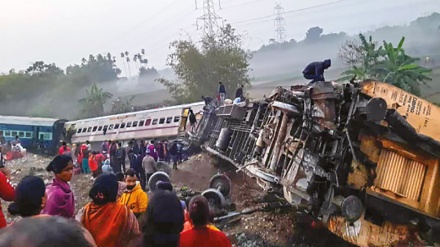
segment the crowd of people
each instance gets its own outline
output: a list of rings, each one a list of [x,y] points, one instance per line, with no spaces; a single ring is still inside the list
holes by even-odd
[[[178,142],[169,143],[165,140],[158,143],[152,141],[147,145],[133,139],[125,149],[117,141],[102,142],[101,151],[93,151],[90,142],[70,146],[65,143],[60,147],[58,155],[48,164],[46,170],[54,175],[53,181],[47,187],[41,178],[36,176],[25,176],[15,188],[9,183],[10,175],[5,167],[0,168],[0,197],[7,201],[13,201],[8,208],[8,213],[18,217],[11,223],[6,222],[4,215],[0,213],[0,246],[96,246],[100,247],[145,246],[220,246],[231,246],[229,239],[211,223],[213,217],[206,198],[197,195],[188,201],[180,201],[171,183],[160,181],[151,190],[148,185],[148,181],[152,174],[158,170],[156,163],[161,161],[177,163],[179,159],[178,154]],[[75,208],[75,196],[69,183],[75,173],[92,174],[93,183],[89,192],[90,202],[81,208]],[[130,168],[125,168],[125,154],[130,162]]]
[[[135,170],[136,174],[141,180],[141,186],[145,189],[146,180],[155,172],[158,170],[156,164],[158,162],[173,163],[173,169],[177,169],[177,165],[183,161],[183,145],[180,141],[176,140],[170,143],[165,139],[160,141],[152,140],[148,142],[132,139],[125,148],[122,143],[114,140],[107,141],[103,141],[99,150],[93,150],[91,144],[87,141],[82,144],[72,144],[72,148],[64,141],[58,151],[58,155],[66,154],[71,156],[73,160],[75,173],[92,174],[92,179],[96,178],[100,173],[105,172],[123,173],[125,175],[127,171],[126,163],[129,163],[131,169]]]

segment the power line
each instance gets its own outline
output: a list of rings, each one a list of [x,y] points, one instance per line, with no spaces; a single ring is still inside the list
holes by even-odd
[[[156,40],[152,39],[151,37],[158,37],[159,34],[161,34],[166,31],[171,27],[173,27],[176,22],[180,22],[186,18],[190,15],[194,13],[194,10],[191,10],[187,12],[177,16],[174,20],[168,23],[168,25],[160,26],[156,26],[155,29],[144,30],[138,34],[138,37],[140,37],[144,34],[148,33],[149,34],[154,34],[148,39],[149,42],[147,43],[157,43]],[[129,46],[134,43],[132,42],[126,44],[126,47],[130,47]],[[134,41],[138,40],[142,40],[139,38],[135,38]],[[146,50],[150,50],[147,48],[146,46]]]
[[[238,7],[250,4],[257,2],[266,1],[264,0],[253,0],[255,1],[251,1],[235,5],[223,7],[220,9],[225,9]]]
[[[125,30],[119,34],[115,35],[117,37],[122,37],[128,34],[130,34],[134,32],[137,28],[142,26],[146,22],[157,16],[163,12],[167,10],[173,5],[179,1],[180,0],[175,0],[163,8],[156,12],[152,15],[145,18],[141,21],[134,25],[130,28]],[[105,43],[104,46],[107,48],[112,45],[116,44],[118,41],[118,39],[113,39],[112,41],[108,42]],[[100,44],[100,47],[102,50],[103,44]]]
[[[286,11],[283,13],[286,14],[297,12],[300,12],[306,10],[317,8],[324,6],[331,5],[341,2],[350,1],[348,0],[338,0],[329,3],[321,4],[304,8],[294,10]],[[232,24],[237,24],[244,23],[256,20],[264,19],[268,18],[272,18],[276,15],[275,14],[271,14],[273,15],[269,15],[260,17],[253,18],[246,20],[234,22],[230,23]]]
[[[255,24],[260,23],[272,22],[274,20],[272,19],[268,19],[266,20],[262,19],[260,20],[251,21],[247,22],[243,22],[239,24],[233,25],[236,26],[246,26]],[[291,11],[289,12],[284,12],[284,18],[287,19],[293,17],[301,16],[303,15],[307,15],[310,13],[298,13],[302,11],[297,11],[293,12]],[[355,5],[359,4],[355,2],[351,2],[343,6],[344,7]],[[367,1],[373,1],[371,0],[364,0]],[[333,6],[336,7],[340,7],[338,6]]]
[[[285,25],[285,20],[283,16],[284,12],[284,8],[279,4],[278,2],[274,8],[274,12],[276,15],[275,20],[274,18],[275,23],[274,23],[276,28],[275,33],[279,43],[285,42],[284,41],[286,37],[286,31],[284,27]]]

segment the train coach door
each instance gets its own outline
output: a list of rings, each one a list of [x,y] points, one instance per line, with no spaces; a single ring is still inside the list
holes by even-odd
[[[191,108],[187,107],[189,108],[183,108],[182,110],[181,117],[179,125],[178,134],[179,137],[185,136],[186,134],[186,132],[188,120],[189,111]]]

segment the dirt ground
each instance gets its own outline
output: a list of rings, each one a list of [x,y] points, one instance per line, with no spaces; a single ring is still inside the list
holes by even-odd
[[[236,218],[235,223],[227,225],[220,229],[227,234],[234,246],[253,247],[307,246],[351,246],[330,233],[324,229],[315,229],[311,227],[312,223],[308,217],[298,215],[290,208],[278,210],[267,212],[257,212],[252,214],[240,216]],[[236,205],[236,211],[240,211],[246,208],[258,205],[261,200],[268,197],[258,186],[254,180],[241,173],[236,173],[233,166],[223,162],[216,157],[205,154],[190,157],[189,160],[178,166],[178,171],[172,171],[171,179],[177,189],[186,186],[197,192],[202,192],[208,188],[209,179],[214,175],[220,172],[227,175],[231,179],[232,186],[231,201]],[[216,225],[220,227],[223,225]]]
[[[307,227],[311,222],[298,216],[291,209],[266,212],[261,212],[235,217],[233,223],[217,225],[227,234],[234,246],[254,247],[307,246],[349,246],[324,230],[318,230]],[[254,180],[241,173],[236,173],[233,167],[207,155],[193,155],[185,163],[179,164],[178,169],[171,172],[171,180],[176,190],[180,195],[183,187],[195,194],[201,193],[208,188],[208,183],[211,177],[219,172],[225,174],[230,178],[232,185],[230,200],[235,206],[237,211],[257,205],[265,195],[256,184]],[[39,156],[32,154],[27,154],[24,158],[8,162],[7,166],[11,172],[11,179],[14,186],[25,176],[30,174],[40,176],[46,183],[50,183],[53,176],[44,169],[52,158]],[[71,186],[75,194],[76,204],[76,211],[90,201],[88,194],[92,182],[91,175],[74,175]],[[2,201],[2,208],[8,222],[13,221],[13,217],[7,213],[7,207],[9,203]],[[302,222],[299,228],[298,222]]]

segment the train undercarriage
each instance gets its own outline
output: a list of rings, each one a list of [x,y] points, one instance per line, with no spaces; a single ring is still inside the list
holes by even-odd
[[[241,171],[256,179],[259,185],[267,192],[280,194],[290,203],[320,221],[332,232],[350,243],[360,246],[389,246],[401,243],[423,244],[440,243],[440,173],[439,168],[440,148],[439,107],[386,83],[368,80],[343,84],[335,84],[331,82],[318,82],[311,86],[294,86],[290,89],[276,88],[269,97],[258,101],[248,101],[237,104],[225,105],[216,109],[206,109],[195,132],[188,133],[190,142],[231,163]]]

